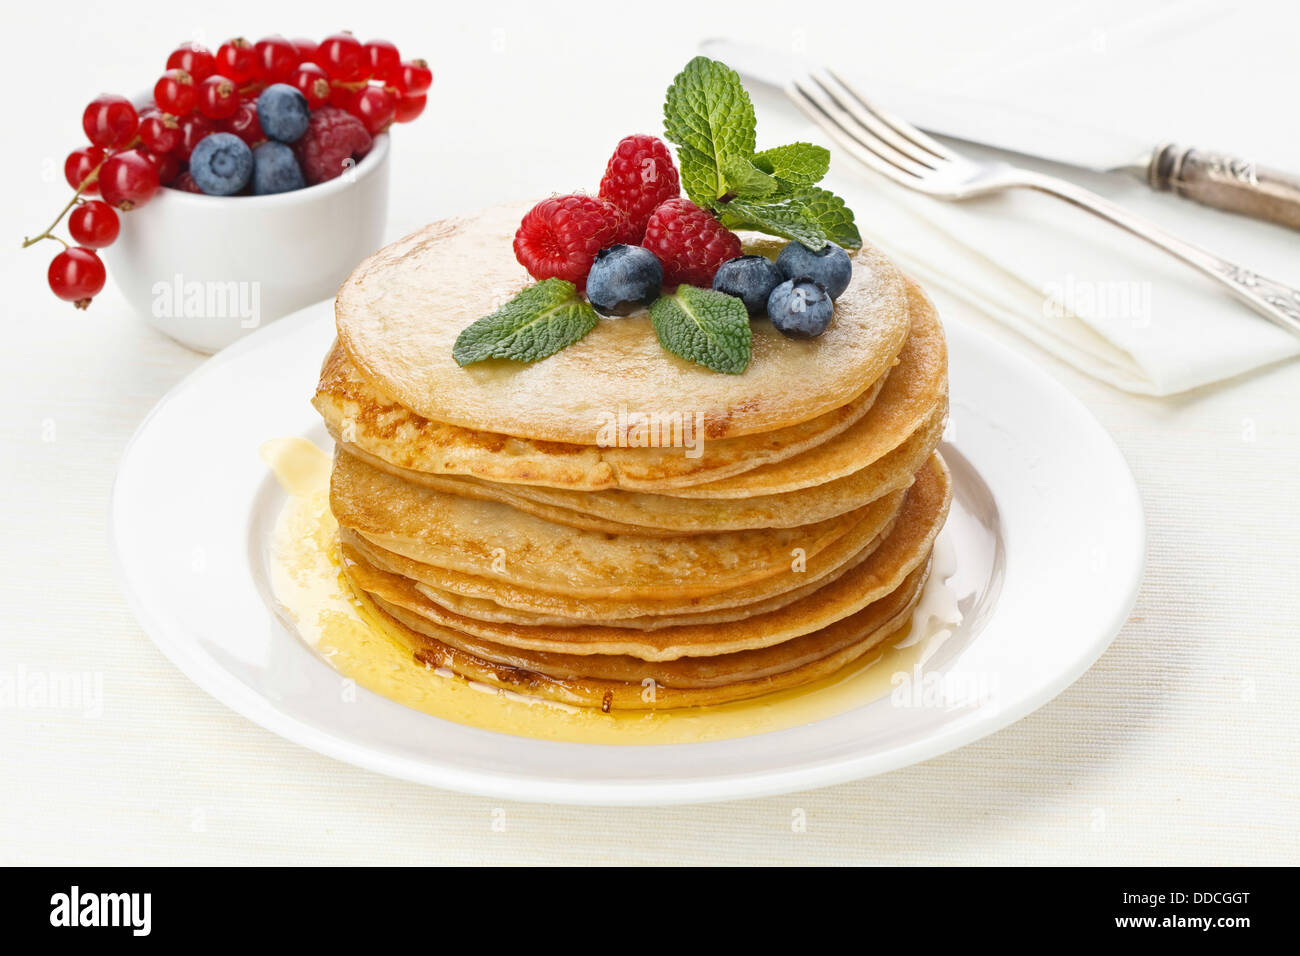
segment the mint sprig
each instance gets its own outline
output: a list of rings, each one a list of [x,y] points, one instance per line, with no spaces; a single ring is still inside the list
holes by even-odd
[[[756,121],[752,103],[737,74],[724,64],[701,56],[691,60],[669,87],[664,106],[665,136],[677,146],[681,180],[688,197],[697,205],[712,210],[727,227],[750,229],[797,241],[816,251],[831,240],[850,249],[863,244],[851,212],[835,194],[816,187],[829,168],[829,152],[821,146],[799,142],[755,153]]]
[[[578,341],[594,328],[600,319],[592,306],[580,297],[574,284],[557,278],[547,278],[525,289],[496,311],[477,320],[460,333],[453,347],[453,357],[460,367],[490,359],[508,359],[523,362],[532,362],[553,354]]]
[[[723,64],[704,57],[696,57],[690,61],[669,87],[665,103],[665,129],[667,138],[677,145],[681,179],[688,195],[699,205],[711,203],[725,196],[731,185],[722,172],[733,159],[748,159],[754,153],[756,121],[752,102],[736,74]]]
[[[741,300],[727,294],[684,284],[679,285],[675,293],[661,296],[650,307],[650,318],[660,344],[669,351],[685,359],[723,373],[738,374],[744,371],[750,362],[752,347],[752,331],[748,314]]]

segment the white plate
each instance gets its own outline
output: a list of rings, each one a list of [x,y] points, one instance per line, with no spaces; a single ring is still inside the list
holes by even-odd
[[[338,674],[280,622],[268,583],[266,559],[270,530],[283,498],[257,453],[266,438],[302,434],[325,445],[323,428],[308,401],[333,332],[331,303],[321,303],[259,331],[214,357],[169,393],[144,421],[123,456],[111,505],[115,550],[125,591],[144,628],[164,653],[202,689],[262,726],[321,753],[406,780],[509,799],[567,803],[648,805],[743,798],[821,786],[895,769],[942,754],[1005,727],[1049,701],[1080,676],[1111,642],[1135,601],[1143,563],[1144,525],[1138,493],[1125,461],[1105,431],[1077,400],[1029,361],[949,318],[952,425],[943,450],[955,477],[955,505],[945,533],[955,549],[964,622],[931,662],[963,697],[959,706],[901,706],[887,698],[814,723],[746,738],[669,746],[600,746],[538,741],[445,722],[360,689],[355,704],[338,706]]]

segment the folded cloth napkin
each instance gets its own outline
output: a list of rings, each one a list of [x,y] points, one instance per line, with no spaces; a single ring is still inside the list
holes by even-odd
[[[960,203],[946,203],[911,193],[864,171],[878,182],[851,184],[840,178],[866,235],[924,283],[942,288],[1080,369],[1119,388],[1143,394],[1168,395],[1227,378],[1300,353],[1300,338],[1270,323],[1191,268],[1109,224],[1050,196],[1022,191]],[[1249,221],[1168,196],[1158,196],[1119,175],[1088,174],[1069,169],[1069,178],[1161,223],[1167,229],[1263,274],[1300,287],[1299,235],[1279,227]],[[964,152],[993,154],[962,145]],[[1050,172],[1046,164],[1023,162]]]
[[[866,235],[926,284],[944,289],[1082,370],[1122,389],[1155,396],[1177,393],[1300,354],[1300,338],[1274,325],[1188,265],[1062,200],[1022,190],[960,203],[938,201],[898,187],[835,149],[830,187],[846,197]],[[1282,168],[1300,172],[1300,155],[1290,126],[1268,116],[1268,98],[1241,92],[1293,87],[1300,70],[1286,50],[1300,24],[1300,8],[1276,11],[1280,19],[1269,32],[1209,0],[1194,0],[1155,8],[1122,0],[1104,0],[1085,9],[1056,11],[1023,29],[981,34],[935,69],[912,69],[846,49],[826,52],[828,64],[843,63],[864,93],[890,108],[889,89],[903,100],[960,96],[959,123],[971,138],[1022,120],[1036,141],[1051,142],[1081,164],[1126,162],[1107,158],[1112,140],[1135,144],[1133,157],[1165,140],[1233,152]],[[973,158],[1007,161],[1076,182],[1163,226],[1166,230],[1258,273],[1300,289],[1300,232],[1214,210],[1168,194],[1157,194],[1126,173],[1097,173],[953,141],[954,148]],[[761,142],[828,138],[775,91],[758,91]]]

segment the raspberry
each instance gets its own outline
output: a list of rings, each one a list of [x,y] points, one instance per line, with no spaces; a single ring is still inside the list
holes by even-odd
[[[621,139],[609,161],[599,189],[599,196],[621,208],[629,219],[629,244],[640,244],[651,215],[659,205],[680,195],[679,176],[667,146],[658,138],[647,135],[632,135]]]
[[[313,185],[335,178],[349,165],[349,160],[359,160],[371,149],[372,137],[360,120],[342,109],[328,105],[312,111],[306,132],[293,145],[307,183]]]
[[[620,242],[627,233],[627,220],[621,210],[610,202],[586,195],[567,195],[544,200],[532,208],[524,217],[514,239],[514,251],[518,260],[535,279],[555,278],[572,281],[581,291],[596,255],[600,250]]]
[[[710,287],[715,272],[722,263],[741,254],[740,238],[720,224],[711,214],[685,199],[669,199],[655,209],[649,220],[642,245],[652,251],[663,265],[665,285],[684,283],[704,287]]]
[[[170,185],[170,187],[177,190],[200,194],[204,193],[195,182],[190,172],[187,170],[179,175]]]

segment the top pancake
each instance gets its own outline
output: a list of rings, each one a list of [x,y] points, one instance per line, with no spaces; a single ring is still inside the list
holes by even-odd
[[[826,333],[806,343],[785,338],[765,319],[753,321],[753,360],[742,375],[720,374],[672,355],[660,347],[645,310],[627,317],[603,319],[582,341],[531,365],[498,359],[460,368],[451,355],[459,332],[532,282],[513,256],[512,239],[527,205],[496,206],[467,218],[443,220],[386,247],[362,263],[342,286],[335,303],[339,339],[362,374],[402,405],[431,420],[524,438],[596,446],[602,426],[621,412],[703,414],[706,436],[713,440],[765,432],[806,421],[849,403],[880,378],[903,346],[910,322],[903,279],[881,253],[868,245],[855,254],[854,279],[836,304],[835,317]]]

